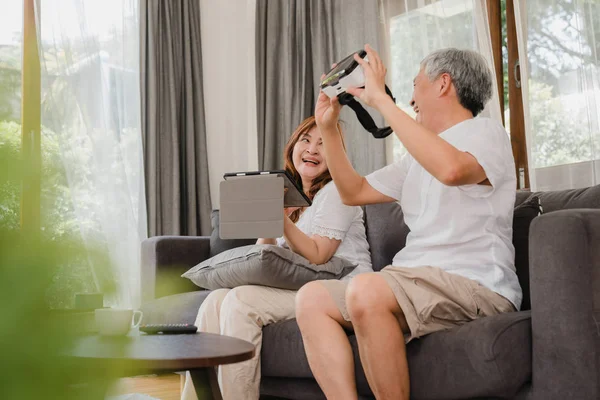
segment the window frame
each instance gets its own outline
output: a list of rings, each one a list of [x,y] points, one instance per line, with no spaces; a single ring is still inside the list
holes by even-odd
[[[529,172],[522,93],[521,88],[521,75],[519,65],[519,56],[513,0],[506,0],[505,14],[506,20],[506,43],[508,58],[508,68],[507,72],[508,86],[509,122],[511,143],[515,164],[515,174],[517,178],[517,189],[523,189],[530,188]],[[503,123],[506,128],[504,112],[504,77],[502,47],[502,0],[486,0],[489,27],[491,36],[494,64],[497,80],[498,91]]]
[[[37,1],[37,11],[36,7],[36,0],[23,0],[23,27],[22,56],[21,129],[21,149],[24,172],[23,176],[21,198],[21,211],[20,215],[21,229],[24,232],[36,233],[40,231],[41,221],[41,116],[41,67],[39,54],[36,18],[39,13],[40,0]]]

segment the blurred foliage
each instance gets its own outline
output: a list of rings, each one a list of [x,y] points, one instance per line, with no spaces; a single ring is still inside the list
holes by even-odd
[[[76,343],[73,327],[56,313],[50,310],[46,294],[54,278],[59,271],[72,265],[71,259],[90,258],[95,259],[109,267],[106,255],[81,247],[78,243],[62,237],[49,238],[46,234],[26,234],[17,226],[5,223],[0,225],[0,314],[3,318],[0,323],[0,352],[3,358],[0,375],[0,399],[102,399],[108,386],[119,371],[119,365],[113,365],[101,371],[87,368],[76,360],[64,356]],[[4,205],[14,201],[14,193],[4,188],[17,188],[26,168],[9,146],[0,146],[0,185],[3,189],[0,193],[0,204]],[[109,280],[101,272],[100,277],[105,293],[110,293],[114,288],[114,283]]]
[[[61,158],[55,133],[48,129],[42,127],[41,213],[42,211],[41,234],[45,240],[59,242],[78,242],[79,238],[79,225],[73,210],[69,186]],[[3,172],[12,174],[0,180],[0,228],[12,231],[20,229],[20,218],[21,170],[15,167],[20,164],[21,152],[21,125],[15,122],[0,121],[0,152],[2,152]],[[47,292],[49,304],[52,308],[71,308],[75,293],[98,291],[97,282],[92,274],[91,263],[86,254],[72,253],[69,258],[64,258],[52,278],[52,283]]]
[[[78,344],[83,322],[93,321],[93,315],[87,314],[87,321],[82,314],[63,310],[72,306],[75,293],[103,291],[105,298],[115,293],[112,266],[105,247],[94,248],[88,243],[83,245],[81,230],[88,220],[78,219],[73,206],[72,186],[64,169],[64,151],[60,148],[57,133],[64,133],[63,125],[53,125],[54,131],[42,126],[42,171],[31,171],[21,160],[21,32],[15,32],[14,45],[5,44],[0,47],[0,314],[3,318],[0,328],[0,350],[3,360],[0,370],[0,399],[103,399],[108,386],[122,371],[125,365],[105,362],[100,369],[68,355]],[[41,176],[41,230],[34,234],[23,231],[20,226],[20,202],[22,177],[39,172]],[[74,48],[69,52],[43,51],[43,65],[50,71],[49,87],[56,92],[60,89],[54,76],[59,64],[65,65],[67,59],[76,64],[86,53],[82,48]],[[83,155],[78,151],[67,155],[76,166]],[[123,57],[136,58],[136,52],[127,52]],[[42,100],[49,93],[42,92]],[[63,104],[67,110],[72,104]],[[89,45],[89,40],[81,43]]]
[[[1,50],[7,49],[14,49],[11,47],[5,47],[4,49],[0,49],[0,93],[7,94],[13,94],[9,96],[0,96],[0,120],[5,120],[16,121],[20,119],[21,85],[21,73],[20,69],[6,68],[2,67],[2,63],[4,55]]]

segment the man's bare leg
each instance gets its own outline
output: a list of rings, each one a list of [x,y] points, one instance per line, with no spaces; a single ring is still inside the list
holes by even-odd
[[[353,352],[344,328],[351,329],[352,325],[345,320],[325,287],[318,282],[311,282],[301,288],[296,298],[296,318],[302,333],[303,341],[310,367],[319,385],[329,400],[350,400],[357,399],[357,394],[354,370]]]
[[[378,400],[394,399],[409,399],[410,385],[406,349],[403,332],[409,332],[404,316],[391,289],[382,277],[374,273],[358,275],[351,281],[346,293],[346,302],[357,339],[361,362],[370,387]]]

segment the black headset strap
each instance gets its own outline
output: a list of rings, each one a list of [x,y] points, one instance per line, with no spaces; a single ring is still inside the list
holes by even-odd
[[[392,133],[392,129],[389,127],[378,128],[370,115],[358,101],[352,96],[346,93],[346,94],[341,95],[339,99],[341,104],[346,104],[354,111],[361,125],[375,137],[379,139],[387,137]],[[386,84],[385,89],[387,94],[395,101],[394,97]]]

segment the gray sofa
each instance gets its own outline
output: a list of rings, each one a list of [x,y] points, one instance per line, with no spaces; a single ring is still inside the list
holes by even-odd
[[[600,398],[600,186],[584,189],[533,193],[517,192],[516,206],[537,194],[545,214],[533,219],[527,242],[529,223],[515,226],[515,239],[520,233],[526,243],[514,243],[521,255],[517,254],[517,271],[527,299],[530,291],[531,309],[478,320],[448,331],[438,332],[412,342],[407,346],[412,399],[575,399],[580,400]],[[246,243],[220,240],[216,229],[211,237],[153,237],[142,243],[142,282],[144,319],[146,323],[193,323],[198,309],[208,292],[200,290],[179,275],[192,266],[224,249]],[[261,392],[265,398],[308,399],[324,399],[323,395],[313,378],[305,356],[300,333],[295,319],[267,326],[263,334]],[[365,220],[374,269],[378,270],[389,264],[393,256],[404,244],[408,229],[404,223],[400,207],[395,204],[365,206]],[[361,399],[373,397],[359,361],[355,337],[351,334],[350,338],[355,354],[356,378]],[[218,226],[218,213],[213,213],[213,226]]]

